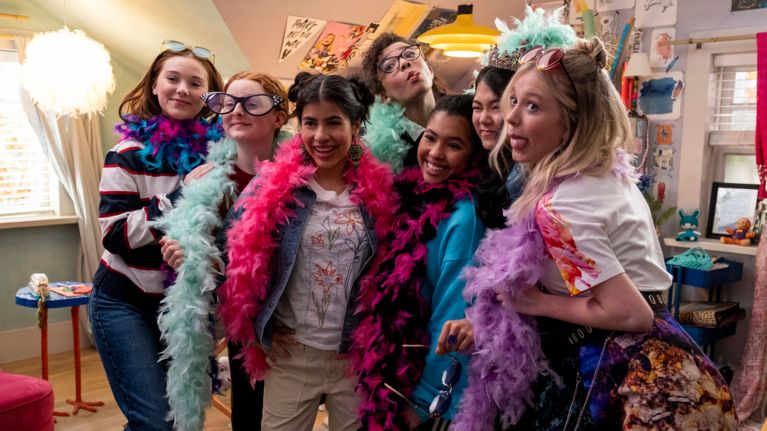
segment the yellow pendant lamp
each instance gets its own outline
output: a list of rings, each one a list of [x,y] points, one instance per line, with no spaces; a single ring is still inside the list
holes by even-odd
[[[420,42],[428,44],[433,48],[444,50],[445,56],[458,57],[478,57],[497,43],[500,32],[491,28],[474,24],[472,16],[473,5],[469,4],[459,5],[455,22],[438,27],[422,34],[416,39]]]

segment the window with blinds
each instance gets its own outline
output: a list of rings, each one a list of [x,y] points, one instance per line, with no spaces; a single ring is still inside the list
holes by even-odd
[[[725,54],[714,57],[715,72],[712,76],[710,90],[709,145],[713,146],[714,168],[714,181],[720,181],[757,184],[758,180],[754,151],[756,120],[756,82],[757,74],[755,53],[741,53],[737,54]]]
[[[37,136],[28,121],[20,100],[20,67],[17,51],[6,46],[0,49],[0,120],[0,216],[42,215],[55,213],[55,206],[57,199],[58,183],[46,158],[42,152]]]

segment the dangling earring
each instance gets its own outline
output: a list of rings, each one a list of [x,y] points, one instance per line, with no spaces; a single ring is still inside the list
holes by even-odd
[[[353,137],[353,141],[349,148],[347,156],[349,160],[355,168],[358,166],[361,159],[363,155],[364,151],[361,145],[356,142],[356,138]]]
[[[302,154],[303,160],[306,162],[310,161],[311,157],[305,145],[306,144],[301,143],[300,145],[300,149]]]

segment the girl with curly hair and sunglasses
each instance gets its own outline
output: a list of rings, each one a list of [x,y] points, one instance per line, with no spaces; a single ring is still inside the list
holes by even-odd
[[[363,281],[358,310],[363,319],[354,335],[355,371],[360,377],[359,389],[364,400],[361,411],[363,426],[366,430],[446,429],[456,412],[467,377],[468,356],[461,354],[471,346],[470,327],[463,314],[466,304],[462,298],[464,282],[460,274],[470,262],[486,228],[477,214],[475,193],[480,174],[479,164],[488,157],[471,123],[472,99],[470,95],[444,96],[435,106],[417,148],[417,166],[406,170],[396,178],[395,188],[402,201],[386,250],[379,255],[371,275]]]

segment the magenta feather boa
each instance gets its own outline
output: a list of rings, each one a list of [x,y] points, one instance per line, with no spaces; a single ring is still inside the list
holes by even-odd
[[[243,346],[244,365],[252,382],[263,377],[268,368],[263,350],[259,347],[254,325],[254,321],[266,301],[272,273],[272,257],[280,245],[274,240],[276,233],[292,215],[290,204],[295,202],[294,189],[305,187],[316,171],[316,167],[312,164],[305,162],[301,149],[302,140],[299,134],[278,148],[273,162],[264,161],[259,168],[259,174],[246,188],[237,204],[244,212],[228,231],[229,263],[226,273],[226,280],[219,290],[221,303],[219,314],[229,339]],[[397,202],[393,189],[392,174],[389,167],[377,161],[366,149],[356,169],[349,166],[344,175],[347,183],[351,185],[351,201],[368,210],[375,223],[375,233],[380,242],[389,232]]]
[[[408,429],[403,413],[407,403],[383,385],[387,382],[409,397],[422,374],[425,352],[421,349],[402,349],[403,342],[429,345],[430,336],[428,329],[430,300],[421,296],[420,292],[426,269],[427,242],[435,237],[438,224],[452,214],[458,201],[470,197],[479,173],[475,170],[439,184],[423,183],[421,168],[412,168],[400,175],[396,181],[401,200],[401,211],[396,218],[391,238],[386,249],[379,252],[370,274],[361,282],[358,312],[365,315],[354,333],[353,357],[355,370],[359,376],[358,390],[363,398],[360,410],[363,429],[370,431]]]

